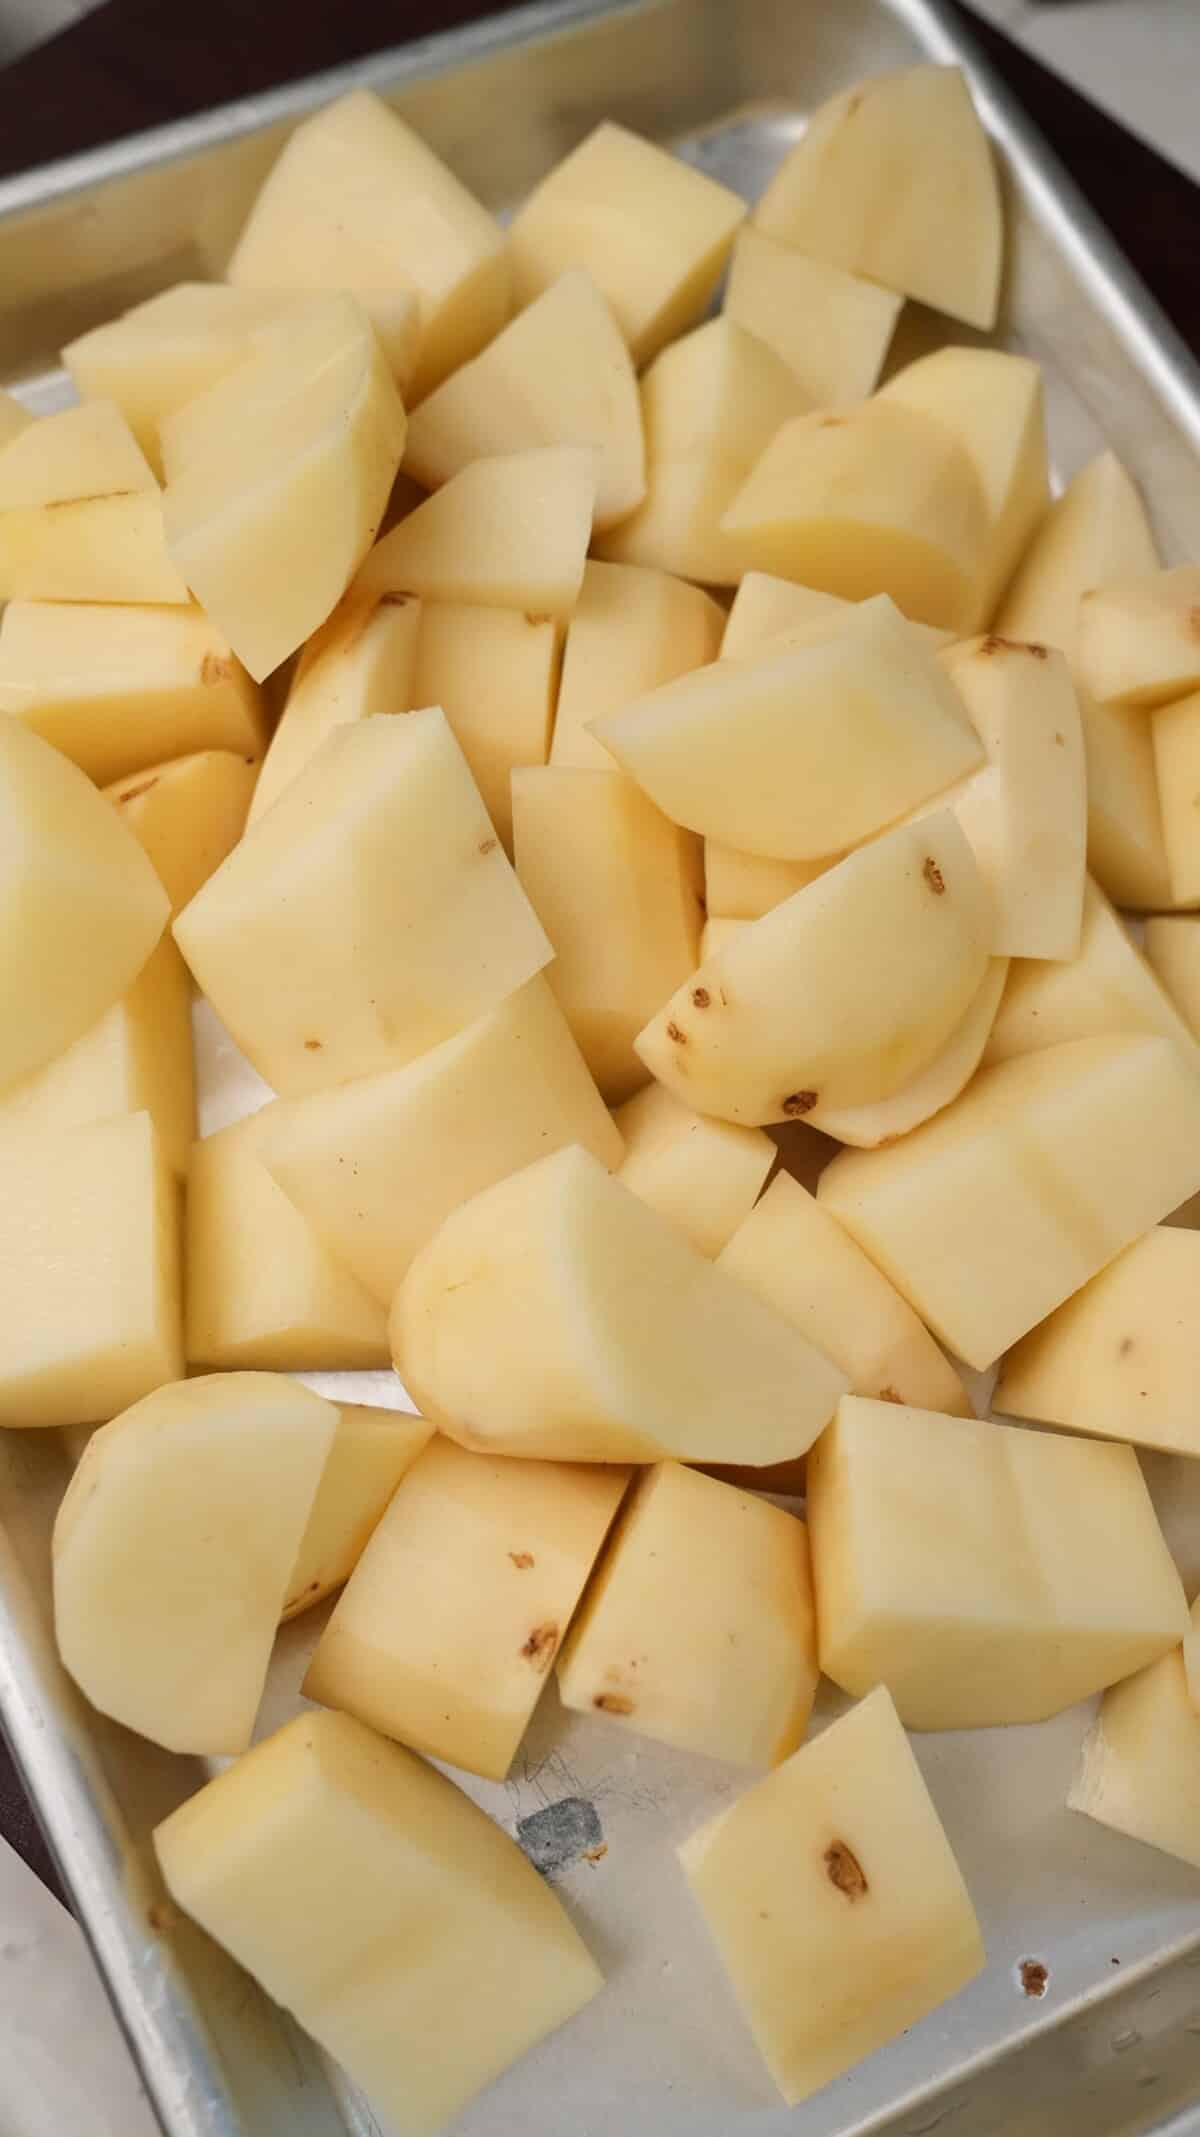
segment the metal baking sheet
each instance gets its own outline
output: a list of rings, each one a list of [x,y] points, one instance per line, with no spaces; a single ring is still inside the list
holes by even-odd
[[[458,2125],[463,2137],[588,2137],[615,2129],[644,2137],[993,2137],[1200,2137],[1200,1965],[1200,1876],[1063,1808],[1089,1708],[1038,1728],[916,1738],[918,1755],[984,1920],[988,1971],[958,1999],[799,2109],[780,2107],[740,2020],[674,1861],[674,1843],[744,1784],[744,1776],[560,1713],[551,1687],[507,1785],[466,1784],[508,1829],[568,1798],[589,1806],[607,1851],[550,1873],[609,1978],[603,1997],[472,2106]],[[39,409],[68,398],[55,353],[64,339],[179,277],[218,274],[255,187],[296,117],[352,84],[369,83],[389,97],[494,208],[503,209],[603,115],[626,121],[755,196],[817,102],[850,79],[925,55],[965,62],[1006,170],[1011,233],[1003,341],[1043,365],[1056,470],[1062,477],[1111,442],[1144,487],[1167,560],[1200,555],[1200,374],[1050,154],[935,0],[655,0],[617,7],[566,0],[402,50],[0,185],[0,374]],[[66,1472],[55,1434],[0,1433],[0,1711],[168,2137],[361,2137],[380,2129],[369,2109],[249,1980],[163,1902],[147,1841],[152,1824],[204,1779],[201,1763],[165,1754],[91,1715],[59,1669],[49,1632],[48,1530]],[[1154,1456],[1146,1467],[1190,1593],[1200,1587],[1200,1465]],[[202,1126],[208,1132],[267,1095],[201,1010]],[[321,1612],[283,1632],[262,1726],[287,1715]],[[364,1400],[399,1401],[398,1383],[381,1374],[324,1383]],[[899,354],[947,333],[910,306]],[[1044,1998],[1023,1994],[1019,1962],[1033,1958],[1048,1969]]]

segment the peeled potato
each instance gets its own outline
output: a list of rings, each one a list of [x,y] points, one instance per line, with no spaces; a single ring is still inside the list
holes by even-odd
[[[303,768],[332,729],[377,714],[405,710],[413,701],[411,690],[421,618],[421,603],[400,593],[358,598],[352,590],[304,647],[257,780],[248,818],[253,824]]]
[[[834,407],[863,400],[874,390],[903,301],[899,295],[806,253],[752,225],[740,230],[735,241],[723,307],[725,315],[758,336],[787,363],[814,406]]]
[[[1006,958],[991,958],[978,990],[944,1045],[923,1070],[886,1098],[860,1107],[815,1106],[806,1117],[811,1127],[845,1144],[863,1148],[878,1148],[909,1132],[951,1104],[967,1086],[983,1056],[1003,993],[1010,963]]]
[[[106,788],[104,793],[150,858],[170,898],[173,913],[182,909],[217,869],[242,836],[258,773],[258,761],[229,751],[213,749],[151,766]]]
[[[701,589],[662,571],[592,560],[585,565],[581,588],[567,631],[549,761],[556,767],[613,770],[614,760],[591,731],[591,722],[641,694],[711,661],[715,657],[724,620],[721,609]]]
[[[596,499],[597,455],[587,446],[552,446],[469,461],[449,477],[444,486],[406,515],[368,556],[354,584],[360,596],[397,591],[415,594],[431,601],[474,603],[556,616],[569,613],[579,595]]]

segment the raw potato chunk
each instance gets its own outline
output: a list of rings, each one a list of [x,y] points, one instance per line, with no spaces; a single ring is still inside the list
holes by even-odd
[[[171,559],[251,674],[259,681],[298,648],[332,612],[378,531],[405,442],[405,413],[368,320],[351,296],[330,297],[312,305],[288,331],[262,338],[256,356],[183,407],[162,426],[162,450],[168,479],[162,508]]]
[[[820,1177],[819,1198],[892,1281],[945,1345],[982,1370],[1200,1185],[1200,1074],[1175,1046],[1161,1038],[1123,1036],[1082,1040],[1007,1061],[980,1074],[952,1107],[886,1150],[842,1152]]]
[[[737,1226],[747,1217],[775,1161],[775,1146],[765,1133],[700,1116],[678,1102],[662,1085],[650,1084],[619,1108],[615,1117],[626,1151],[617,1175],[634,1194],[672,1223],[704,1254],[717,1256]]]
[[[0,715],[0,1054],[0,1090],[45,1064],[83,1035],[130,986],[161,936],[169,902],[147,856],[81,771],[17,720]]]
[[[217,1013],[262,1076],[283,1095],[295,1095],[408,1062],[495,1005],[547,963],[552,951],[499,845],[459,747],[439,708],[369,720],[336,729],[275,804],[252,828],[175,922],[176,940]]]
[[[1157,1658],[1181,1640],[1188,1622],[1185,1598],[1133,1450],[850,1397],[808,1458],[807,1498],[823,1672],[855,1696],[886,1683],[906,1727],[933,1730],[1024,1723],[1047,1718]]]
[[[33,1427],[99,1423],[183,1372],[177,1187],[149,1114],[140,1112],[67,1129],[45,1127],[4,1148],[0,1156],[0,1317],[6,1335],[0,1377],[0,1426]]]
[[[229,265],[229,280],[243,288],[352,290],[358,295],[401,383],[417,401],[493,338],[509,315],[510,271],[504,235],[494,220],[416,133],[369,90],[357,88],[298,124],[259,193]],[[414,362],[412,313],[414,297],[418,314]]]
[[[153,606],[10,602],[0,624],[0,711],[12,713],[81,767],[95,783],[103,786],[165,760],[210,748],[257,758],[266,743],[266,721],[260,694],[217,631],[199,609]]]
[[[32,1136],[55,1133],[126,1114],[147,1112],[153,1121],[164,1156],[176,1174],[184,1174],[195,1129],[190,977],[173,941],[163,938],[125,994],[81,1037],[37,1071],[0,1091],[0,1149],[21,1150]]]
[[[487,1452],[589,1461],[648,1461],[670,1454],[691,1461],[739,1461],[757,1466],[802,1454],[829,1419],[845,1377],[788,1324],[717,1269],[580,1148],[563,1150],[487,1190],[452,1215],[414,1262],[397,1295],[391,1318],[393,1355],[411,1396],[451,1437]]]
[[[1152,723],[1139,708],[1098,705],[1081,689],[1079,698],[1086,764],[1088,803],[1088,866],[1113,901],[1133,911],[1168,906],[1174,902],[1169,875]]]
[[[167,553],[161,495],[153,473],[120,412],[111,401],[95,401],[20,427],[0,449],[0,600],[184,603],[190,598],[186,584]]]
[[[1046,515],[1000,607],[995,628],[1005,636],[1053,644],[1075,662],[1079,647],[1080,602],[1090,589],[1156,572],[1158,559],[1145,510],[1135,486],[1114,453],[1105,450],[1074,477]]]
[[[437,1434],[417,1460],[376,1528],[317,1646],[303,1686],[306,1696],[350,1714],[418,1750],[499,1782],[509,1770],[629,1478],[624,1468],[495,1459],[467,1452]]]
[[[697,321],[712,296],[747,206],[736,193],[620,125],[603,121],[541,181],[515,216],[509,232],[517,304],[529,303],[568,268],[587,268],[610,305],[639,368]]]
[[[409,703],[420,706],[440,704],[476,782],[491,821],[510,857],[513,849],[512,772],[547,763],[563,647],[563,625],[558,619],[511,610],[441,602],[428,604],[422,612]]]
[[[172,1751],[209,1755],[238,1753],[249,1744],[286,1588],[337,1422],[336,1408],[294,1382],[266,1374],[230,1374],[177,1383],[145,1397],[90,1440],[59,1509],[54,1534],[54,1627],[63,1663],[95,1708]]]
[[[593,723],[593,734],[673,821],[737,849],[773,859],[807,862],[846,851],[979,766],[983,752],[955,693],[931,657],[915,645],[890,601],[883,598],[845,611],[791,649],[717,663],[672,682]]]
[[[859,850],[757,921],[687,980],[637,1037],[637,1051],[650,1071],[693,1108],[752,1126],[805,1116],[819,1106],[864,1105],[891,1095],[933,1061],[965,1013],[986,974],[990,918],[986,895],[965,839],[948,811],[899,827]]]
[[[1153,917],[1146,923],[1143,937],[1145,958],[1173,1005],[1179,1012],[1194,1037],[1200,1038],[1200,916]]]
[[[782,861],[740,851],[710,837],[704,843],[706,908],[710,917],[755,920],[828,871],[842,856],[828,856],[815,861]],[[702,949],[702,959],[711,953]]]
[[[599,1089],[609,1104],[620,1103],[649,1079],[632,1043],[648,1016],[697,964],[702,916],[699,855],[692,837],[667,820],[623,773],[548,768],[513,772],[514,847],[518,877],[553,946],[555,957],[546,974]]]
[[[842,597],[797,585],[793,581],[753,570],[742,577],[728,612],[720,650],[721,659],[741,658],[759,651],[787,633],[838,620],[849,605]]]
[[[1084,1743],[1079,1771],[1067,1798],[1069,1808],[1200,1869],[1200,1716],[1190,1701],[1183,1657],[1177,1648],[1106,1693],[1097,1718]]]
[[[1161,814],[1170,898],[1158,902],[1188,907],[1200,903],[1200,690],[1174,703],[1157,708],[1149,717]]]
[[[378,2112],[410,2137],[433,2137],[480,2089],[588,2002],[603,1980],[551,1888],[507,1835],[440,1773],[346,1715],[303,1712],[183,1804],[155,1832],[155,1845],[171,1896],[245,1967],[359,2083]]]
[[[259,775],[248,818],[254,823],[307,763],[331,730],[376,715],[405,711],[414,703],[437,701],[414,699],[412,685],[422,613],[420,602],[400,594],[386,593],[372,599],[347,595],[303,649]]]
[[[1085,885],[1082,934],[1078,955],[1070,962],[1022,961],[1013,963],[984,1057],[985,1066],[1066,1042],[1115,1034],[1156,1034],[1172,1040],[1189,1059],[1196,1058],[1190,1032],[1107,899],[1089,877]]]
[[[824,1207],[796,1181],[781,1172],[717,1258],[719,1267],[739,1280],[825,1351],[847,1376],[853,1393],[963,1416],[972,1415],[969,1400],[957,1374],[911,1308]]]
[[[1002,1364],[993,1403],[1006,1414],[1066,1426],[1078,1431],[1190,1456],[1200,1455],[1200,1337],[1194,1309],[1200,1286],[1200,1232],[1159,1226],[1144,1235],[1014,1347]]]
[[[156,493],[157,483],[120,410],[107,400],[67,409],[20,426],[5,439],[0,453],[0,512],[51,505],[120,488]]]
[[[1148,707],[1164,705],[1200,688],[1200,566],[1188,565],[1131,578],[1084,592],[1079,611],[1077,657],[1081,682],[1097,701]]]
[[[432,1437],[432,1428],[420,1418],[396,1411],[348,1405],[340,1407],[334,1434],[289,1581],[281,1616],[284,1621],[308,1610],[345,1583],[356,1566],[398,1486]]]
[[[740,555],[721,530],[722,514],[778,428],[810,404],[783,360],[733,320],[713,319],[661,352],[641,380],[640,401],[646,453],[646,498],[641,507],[595,546],[609,560],[650,567],[713,584],[735,585],[743,570]]]
[[[590,722],[651,690],[715,659],[724,622],[723,612],[706,593],[664,572],[592,560],[585,565],[581,592],[568,627],[550,757],[552,765],[578,769],[613,770],[614,761],[590,731]]]
[[[385,1366],[389,1359],[384,1311],[345,1267],[336,1262],[261,1162],[261,1148],[271,1108],[194,1143],[188,1173],[185,1239],[186,1351],[189,1365],[207,1370],[254,1369],[279,1372],[352,1370]]]
[[[270,1175],[341,1263],[387,1308],[414,1257],[450,1213],[477,1193],[556,1148],[579,1142],[609,1169],[620,1165],[623,1147],[544,975],[539,975],[487,1015],[406,1066],[271,1107],[262,1120],[262,1154]]]
[[[558,616],[570,612],[578,596],[591,532],[596,495],[597,454],[588,447],[557,446],[470,460],[386,535],[368,557],[354,584],[359,594],[404,591],[432,600],[474,603]]]
[[[886,289],[806,254],[751,225],[737,233],[723,306],[724,314],[761,338],[790,367],[811,403],[821,408],[851,405],[866,398],[876,385],[903,299]]]
[[[898,1139],[934,1116],[956,1099],[974,1074],[983,1055],[1003,993],[1009,967],[1007,959],[991,959],[978,990],[941,1050],[924,1069],[886,1098],[864,1106],[843,1108],[819,1103],[806,1116],[811,1127],[846,1144],[863,1148],[875,1148]]]
[[[807,1726],[817,1682],[816,1634],[807,1532],[802,1521],[766,1501],[668,1461],[644,1474],[615,1529],[558,1661],[558,1684],[563,1705],[580,1712],[598,1712],[636,1733],[737,1765],[775,1765],[797,1748]]]
[[[985,1957],[977,1920],[961,1873],[887,1691],[881,1687],[691,1837],[679,1851],[683,1867],[755,2041],[786,2101],[799,2102],[933,2010],[980,1973]]]
[[[154,766],[105,788],[106,795],[151,860],[176,912],[187,905],[235,846],[243,833],[258,774],[258,761],[223,750],[208,750]]]
[[[591,447],[595,453],[595,527],[600,530],[629,514],[645,492],[643,436],[636,379],[630,357],[608,305],[586,271],[566,272],[498,334],[483,353],[450,377],[415,410],[409,428],[405,468],[417,481],[434,490],[474,460],[541,447]]]

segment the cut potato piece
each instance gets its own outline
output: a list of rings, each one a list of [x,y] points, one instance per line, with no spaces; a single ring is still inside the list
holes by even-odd
[[[378,714],[406,711],[413,703],[438,702],[414,697],[412,688],[422,613],[421,603],[403,594],[385,593],[373,599],[347,595],[303,649],[255,788],[248,821],[255,822],[306,764],[332,729]]]
[[[429,146],[375,94],[362,87],[341,96],[297,125],[256,199],[229,265],[229,280],[242,288],[353,290],[364,306],[399,379],[416,401],[491,340],[509,315],[510,271],[503,231]],[[418,316],[415,358],[412,346],[412,301],[415,296]]]
[[[244,1052],[274,1089],[291,1096],[407,1062],[493,1007],[545,964],[553,953],[496,838],[464,759],[439,708],[374,718],[336,729],[175,922],[176,939],[204,992]]]
[[[746,1129],[696,1114],[678,1102],[662,1085],[650,1084],[619,1108],[615,1117],[626,1151],[617,1176],[641,1200],[675,1225],[702,1253],[714,1258],[749,1213],[775,1161],[776,1149],[770,1138],[757,1129]]]
[[[691,1837],[679,1851],[683,1867],[760,2052],[786,2101],[797,2103],[927,2015],[981,1972],[985,1957],[979,1927],[962,1875],[888,1693],[881,1687]]]
[[[1170,896],[1162,902],[1177,906],[1200,906],[1200,691],[1156,710],[1149,716]]]
[[[939,1730],[1031,1722],[1047,1718],[1157,1658],[1181,1640],[1188,1624],[1184,1594],[1133,1450],[848,1396],[808,1459],[807,1497],[823,1672],[856,1696],[884,1682],[908,1728]]]
[[[1193,1036],[1200,1039],[1200,916],[1154,917],[1145,923],[1144,938],[1145,958],[1171,1002],[1179,1012]]]
[[[430,603],[422,613],[409,703],[441,706],[471,770],[492,823],[510,857],[513,849],[512,775],[515,770],[546,764],[553,726],[563,643],[563,625],[549,616],[455,603]]]
[[[303,1684],[306,1696],[343,1711],[429,1755],[498,1781],[507,1775],[629,1478],[624,1468],[496,1459],[470,1453],[437,1434],[417,1460],[376,1528],[320,1640]]]
[[[95,1708],[171,1750],[206,1755],[238,1753],[249,1744],[287,1584],[337,1424],[336,1408],[293,1381],[266,1374],[215,1375],[158,1389],[92,1437],[63,1499],[54,1530],[54,1626],[63,1663]]]
[[[805,253],[750,225],[736,235],[724,301],[724,313],[765,342],[787,364],[812,404],[822,408],[852,405],[866,398],[876,385],[902,304],[901,296]]]
[[[773,859],[807,862],[845,851],[946,788],[982,762],[982,749],[952,688],[932,659],[913,642],[891,602],[884,598],[845,610],[791,649],[717,663],[676,680],[593,723],[595,737],[673,821],[737,849]]]
[[[0,711],[15,714],[102,785],[198,750],[226,750],[255,759],[266,742],[266,718],[260,694],[218,631],[199,609],[12,601],[0,622]]]
[[[803,1117],[819,1106],[866,1106],[897,1091],[932,1062],[965,1014],[986,973],[990,919],[987,897],[966,841],[949,811],[900,827],[856,852],[757,921],[687,980],[636,1038],[637,1051],[648,1068],[687,1105],[750,1126]]]
[[[1066,1426],[1078,1431],[1190,1456],[1200,1456],[1200,1352],[1194,1307],[1200,1281],[1200,1232],[1159,1226],[1137,1241],[1019,1343],[1003,1362],[993,1402],[1005,1414]]]
[[[978,990],[941,1050],[923,1070],[889,1096],[866,1106],[841,1108],[819,1103],[806,1116],[809,1126],[845,1144],[863,1148],[877,1148],[907,1134],[951,1104],[965,1088],[981,1061],[1004,990],[1009,960],[996,957],[989,962]]]
[[[0,1090],[46,1064],[89,1030],[132,983],[160,937],[168,914],[168,898],[146,854],[81,771],[19,721],[0,714],[0,1057]]]
[[[718,1266],[739,1280],[824,1350],[847,1376],[853,1393],[966,1417],[972,1410],[960,1378],[911,1308],[823,1206],[795,1180],[781,1172],[718,1256]]]
[[[622,1514],[558,1660],[558,1686],[563,1705],[582,1713],[598,1712],[637,1734],[739,1765],[775,1765],[798,1747],[807,1726],[817,1682],[816,1635],[807,1533],[801,1520],[764,1500],[669,1461],[646,1472]]]
[[[19,427],[4,440],[0,455],[0,513],[51,505],[57,507],[82,499],[94,501],[128,492],[158,493],[156,479],[120,410],[109,400],[66,409]]]
[[[105,789],[105,794],[152,861],[176,913],[186,906],[236,845],[244,830],[258,772],[258,761],[223,750],[208,750],[148,768]]]
[[[842,597],[801,586],[768,573],[752,571],[742,577],[727,614],[720,652],[720,659],[740,658],[757,653],[785,634],[838,620],[849,605]]]
[[[557,1148],[579,1142],[609,1169],[621,1164],[623,1142],[603,1104],[544,975],[539,975],[487,1015],[402,1069],[360,1078],[299,1100],[279,1103],[262,1116],[262,1156],[272,1177],[336,1257],[384,1307],[389,1306],[410,1264],[447,1215],[481,1190]]]
[[[1148,707],[1164,705],[1200,688],[1200,566],[1186,565],[1087,590],[1082,597],[1078,621],[1077,661],[1082,684],[1097,701]]]
[[[1113,901],[1129,909],[1144,910],[1173,904],[1151,722],[1139,708],[1098,705],[1081,689],[1079,699],[1086,764],[1088,803],[1088,866]]]
[[[110,401],[97,401],[31,422],[10,436],[0,452],[0,599],[30,601],[186,604],[188,587],[167,553],[161,495],[153,473],[120,412]]]
[[[1082,1040],[1011,1060],[983,1072],[950,1108],[886,1150],[842,1152],[820,1177],[819,1197],[953,1352],[982,1370],[1200,1185],[1200,1072],[1165,1038],[1123,1036]]]
[[[342,1586],[354,1570],[398,1486],[432,1437],[432,1428],[420,1418],[399,1412],[349,1405],[340,1407],[334,1434],[289,1581],[280,1618],[287,1620],[305,1611]]]
[[[410,422],[405,469],[426,487],[434,490],[473,461],[539,447],[587,447],[595,451],[595,527],[601,529],[626,516],[641,500],[645,491],[644,450],[637,384],[631,360],[609,308],[588,273],[577,269],[564,274],[496,336],[482,355],[465,365],[419,405]]]
[[[1078,956],[1068,962],[1014,961],[984,1056],[985,1066],[1065,1042],[1119,1033],[1160,1035],[1173,1041],[1188,1058],[1196,1058],[1187,1027],[1102,891],[1088,878],[1085,887],[1082,934]]]
[[[355,582],[355,591],[366,596],[395,591],[414,593],[429,600],[474,603],[558,616],[568,614],[579,595],[596,497],[597,454],[587,447],[557,446],[468,461],[386,535],[367,558]]]
[[[169,1892],[358,2082],[379,2112],[409,2137],[431,2137],[485,2085],[592,1999],[603,1980],[553,1891],[511,1839],[439,1772],[347,1716],[306,1711],[200,1790],[155,1829],[155,1844]],[[320,1938],[311,1933],[317,1917],[328,1923]]]
[[[270,1107],[193,1144],[188,1172],[185,1239],[186,1351],[189,1365],[209,1371],[250,1369],[277,1372],[352,1370],[385,1366],[389,1359],[384,1311],[345,1267],[336,1262],[260,1161]]]
[[[699,589],[663,572],[590,560],[585,567],[580,595],[568,627],[550,758],[552,765],[578,769],[613,770],[614,760],[589,731],[591,722],[650,690],[715,659],[725,617],[715,602]]]
[[[1183,1655],[1176,1649],[1106,1693],[1098,1716],[1084,1744],[1079,1771],[1068,1796],[1068,1807],[1118,1832],[1200,1868],[1200,1717],[1190,1699]]]
[[[287,332],[263,338],[255,357],[179,410],[162,425],[163,457],[168,479],[162,507],[171,559],[252,675],[260,680],[298,648],[333,610],[378,531],[401,456],[405,433],[404,410],[366,315],[352,297],[329,297],[308,308]]]
[[[716,916],[707,920],[702,931],[700,953],[702,964],[714,956],[743,929],[751,923],[747,920],[732,917]]]
[[[549,768],[513,772],[514,846],[518,877],[556,952],[547,976],[601,1093],[610,1104],[620,1103],[648,1080],[632,1042],[650,1014],[696,965],[703,912],[698,848],[689,834],[668,821],[623,773]]]
[[[1105,451],[1086,465],[1067,486],[1045,517],[1000,607],[995,628],[1005,636],[1053,644],[1075,662],[1078,652],[1081,597],[1091,589],[1156,572],[1159,560],[1145,510],[1134,484],[1113,452]]]
[[[618,124],[602,122],[540,182],[515,216],[508,232],[517,303],[528,304],[568,268],[586,268],[610,305],[639,368],[696,322],[711,299],[747,207],[741,197],[695,168]]]
[[[143,1111],[152,1118],[164,1156],[176,1174],[185,1172],[195,1128],[190,976],[172,940],[162,939],[124,995],[81,1037],[35,1072],[0,1091],[0,1149],[19,1151],[32,1138]]]
[[[6,1332],[0,1376],[0,1426],[37,1427],[100,1423],[182,1372],[178,1188],[147,1111],[71,1128],[46,1127],[4,1147],[0,1155],[0,1317]]]
[[[828,871],[843,855],[833,855],[814,861],[782,861],[740,851],[708,837],[704,846],[706,908],[710,917],[755,920]]]
[[[491,1187],[451,1216],[409,1269],[392,1310],[393,1355],[411,1396],[450,1436],[481,1451],[587,1461],[648,1461],[668,1453],[692,1461],[738,1461],[758,1466],[802,1454],[826,1423],[846,1380],[836,1367],[781,1318],[722,1273],[582,1150],[562,1151]]]

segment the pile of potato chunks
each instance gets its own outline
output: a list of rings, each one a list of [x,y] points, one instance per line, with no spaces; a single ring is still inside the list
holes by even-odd
[[[1140,499],[1110,453],[1051,500],[1039,373],[1025,357],[950,344],[878,381],[906,298],[982,330],[995,321],[1004,238],[993,157],[957,70],[921,65],[850,89],[817,113],[756,206],[618,125],[601,125],[552,170],[505,231],[381,101],[356,91],[298,126],[261,190],[222,284],[169,288],[64,351],[80,404],[34,422],[14,400],[0,407],[0,911],[0,1424],[63,1429],[78,1461],[54,1534],[54,1610],[63,1662],[95,1707],[163,1746],[228,1762],[155,1836],[167,1887],[406,2129],[429,2131],[601,1988],[601,1974],[549,1885],[432,1760],[502,1780],[553,1670],[566,1708],[699,1755],[768,1771],[682,1849],[682,1867],[783,2095],[799,2100],[960,1989],[984,1963],[975,1912],[904,1732],[1033,1722],[1103,1692],[1072,1805],[1200,1866],[1200,1656],[1134,1448],[1200,1456],[1199,1234],[1165,1222],[1200,1186],[1200,635],[1200,566],[1161,570]],[[192,981],[275,1099],[195,1142]],[[250,1748],[278,1623],[336,1592],[294,1720]],[[394,1365],[419,1413],[334,1406],[294,1375]],[[999,1372],[995,1406],[1021,1426],[978,1418],[955,1360]],[[819,1673],[860,1702],[805,1744]],[[1150,916],[1141,953],[1116,909]]]

